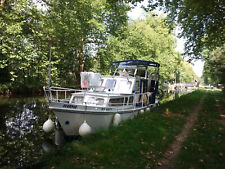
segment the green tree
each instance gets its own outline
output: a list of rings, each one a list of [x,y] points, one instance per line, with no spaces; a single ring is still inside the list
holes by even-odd
[[[197,80],[197,77],[195,73],[190,64],[191,63],[189,63],[185,61],[183,61],[182,64],[180,73],[181,77],[181,82],[184,83],[194,83],[195,80]]]
[[[126,11],[129,9],[124,3],[114,2],[103,0],[85,0],[87,1],[79,0],[55,0],[51,1],[46,1],[48,6],[46,13],[46,19],[45,26],[47,30],[48,34],[47,36],[58,41],[56,47],[54,56],[57,61],[57,70],[59,73],[60,84],[69,84],[79,82],[80,76],[80,72],[89,69],[91,58],[96,53],[98,46],[104,45],[105,40],[107,35],[110,34],[116,35],[116,30],[122,29],[127,20],[127,16]]]
[[[97,68],[106,73],[108,72],[111,61],[132,59],[133,60],[147,60],[159,62],[161,66],[160,69],[160,74],[161,80],[166,81],[172,81],[174,78],[174,72],[179,71],[180,64],[182,60],[181,56],[177,53],[174,49],[176,45],[176,41],[173,35],[170,30],[166,24],[166,19],[155,16],[151,14],[144,20],[134,21],[129,24],[127,30],[123,32],[120,37],[116,37],[112,36],[108,39],[107,45],[100,49],[97,55],[97,60],[98,66],[96,63]]]
[[[8,1],[1,1],[0,16],[0,67],[1,78],[5,79],[0,83],[8,83],[15,88],[20,88],[33,87],[38,85],[40,86],[45,83],[44,74],[45,66],[47,62],[47,58],[45,58],[45,53],[38,49],[41,47],[37,41],[41,35],[40,34],[40,26],[39,21],[41,16],[39,12],[35,7],[32,0],[12,0]]]
[[[207,84],[214,84],[212,85],[222,84],[225,86],[225,50],[225,45],[222,47],[218,48],[211,52],[207,58],[210,58],[205,61],[205,62],[203,74],[204,82]]]
[[[157,8],[163,10],[167,13],[169,20],[169,24],[176,22],[181,28],[183,32],[179,36],[187,39],[187,42],[185,44],[185,50],[187,55],[191,56],[190,59],[197,59],[202,57],[202,53],[203,49],[207,48],[211,50],[217,47],[221,47],[225,42],[225,21],[224,17],[225,9],[225,4],[224,0],[197,0],[199,1],[193,0],[149,0],[146,9],[153,10]],[[143,1],[144,0],[130,0],[130,2],[135,3]]]
[[[8,89],[11,85],[12,89],[19,88],[38,88],[47,84],[48,78],[48,60],[50,45],[45,41],[52,40],[56,41],[52,46],[52,79],[54,85],[65,85],[74,84],[79,81],[81,71],[89,69],[93,63],[91,58],[96,54],[98,47],[104,45],[108,35],[112,35],[117,36],[127,23],[127,12],[130,8],[125,2],[116,2],[109,0],[76,0],[36,0],[34,4],[34,0],[1,0],[0,13],[0,83],[0,90],[4,84]],[[37,3],[43,3],[45,8],[37,8]]]

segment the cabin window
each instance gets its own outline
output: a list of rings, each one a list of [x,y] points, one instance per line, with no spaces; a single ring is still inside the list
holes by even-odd
[[[103,105],[104,103],[104,99],[103,98],[89,97],[85,100],[87,100],[86,103],[89,104]]]
[[[90,104],[94,104],[95,102],[95,97],[88,97],[87,99],[87,103]]]
[[[100,98],[97,98],[96,101],[96,105],[103,105],[104,103],[104,99]]]
[[[130,89],[132,82],[128,82],[127,80],[121,80],[120,82],[119,80],[118,88],[122,90],[125,90]]]
[[[133,96],[132,96],[130,97],[129,98],[129,104],[133,104]]]
[[[72,102],[76,104],[82,104],[83,102],[83,97],[79,96],[81,97],[74,97]]]
[[[113,89],[115,85],[115,82],[117,82],[113,79],[107,79],[106,83],[105,84],[105,88],[108,89]]]
[[[124,102],[124,98],[112,98],[114,99],[110,99],[109,102],[109,106],[122,106]]]

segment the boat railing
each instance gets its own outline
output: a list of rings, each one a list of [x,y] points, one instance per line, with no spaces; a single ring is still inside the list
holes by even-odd
[[[45,95],[45,98],[46,96],[48,102],[63,102],[67,103],[68,101],[68,104],[72,93],[81,92],[85,90],[74,89],[70,88],[54,87],[43,87]]]
[[[132,107],[130,106],[135,107],[143,107],[149,105],[151,100],[151,94],[148,92],[144,93],[138,93],[128,96],[124,96],[123,102],[121,102],[109,103],[108,107],[115,107],[113,108],[117,107],[121,109],[124,109]],[[134,98],[132,102],[131,102],[126,98],[130,98],[132,97]]]
[[[151,94],[150,92],[147,92],[143,93],[134,93],[131,95],[125,95],[120,97],[124,98],[117,101],[119,102],[109,102],[107,106],[107,108],[110,108],[115,109],[124,110],[132,108],[134,109],[140,107],[144,107],[149,105],[151,101]],[[69,103],[72,95],[72,93],[81,93],[84,97],[88,91],[86,90],[67,88],[57,87],[53,87],[47,88],[49,87],[43,87],[47,100],[49,103],[54,102]],[[107,97],[111,98],[109,93]],[[86,104],[83,106],[87,106]],[[100,107],[102,106],[100,105],[99,105]]]

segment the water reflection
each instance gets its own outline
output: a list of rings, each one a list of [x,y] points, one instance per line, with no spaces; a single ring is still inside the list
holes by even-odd
[[[43,98],[8,98],[0,97],[0,168],[17,168],[25,166],[30,165],[38,161],[43,152],[42,145],[43,141],[49,139],[54,138],[54,133],[44,133],[42,129],[42,125],[48,118],[49,110],[45,101]]]
[[[53,142],[51,141],[53,140],[47,139],[49,140],[45,140],[42,144],[42,148],[45,152],[49,152],[53,150],[54,146]]]
[[[63,131],[60,127],[60,129],[56,129],[55,134],[55,144],[59,146],[64,145],[66,141],[65,142],[65,137],[63,136],[65,136]]]

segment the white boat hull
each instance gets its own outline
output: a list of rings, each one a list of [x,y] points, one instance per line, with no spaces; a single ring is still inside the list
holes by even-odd
[[[107,129],[113,122],[114,115],[117,113],[102,113],[92,112],[86,113],[72,112],[62,112],[54,111],[55,114],[60,123],[63,130],[66,135],[79,135],[79,129],[83,122],[86,121],[89,126],[91,127],[92,131],[92,133],[96,132],[97,129]],[[133,112],[128,112],[126,113],[120,114],[121,116],[121,120],[124,120],[135,117]]]
[[[97,129],[107,129],[113,122],[114,116],[117,112],[114,113],[110,112],[106,113],[94,112],[81,112],[73,111],[75,112],[59,111],[54,111],[55,115],[59,121],[60,124],[63,130],[66,135],[79,135],[79,129],[83,122],[86,121],[89,126],[91,127],[92,131],[92,133],[96,132]],[[137,110],[136,113],[134,111],[130,111],[128,112],[119,113],[121,117],[121,121],[133,118],[137,113]]]
[[[78,110],[74,110],[71,105],[71,109],[67,108],[63,108],[65,104],[57,103],[53,103],[54,106],[50,106],[58,120],[65,134],[69,136],[70,135],[79,135],[79,129],[83,122],[86,121],[87,123],[91,128],[92,133],[96,132],[96,130],[101,129],[105,129],[109,128],[109,126],[113,124],[114,117],[116,113],[120,114],[121,120],[121,121],[129,119],[131,119],[138,114],[138,109],[132,110],[133,109],[125,110],[121,110],[121,112],[117,112],[110,109],[104,111],[100,111]],[[66,107],[70,107],[68,103]],[[89,109],[91,110],[91,106]]]

